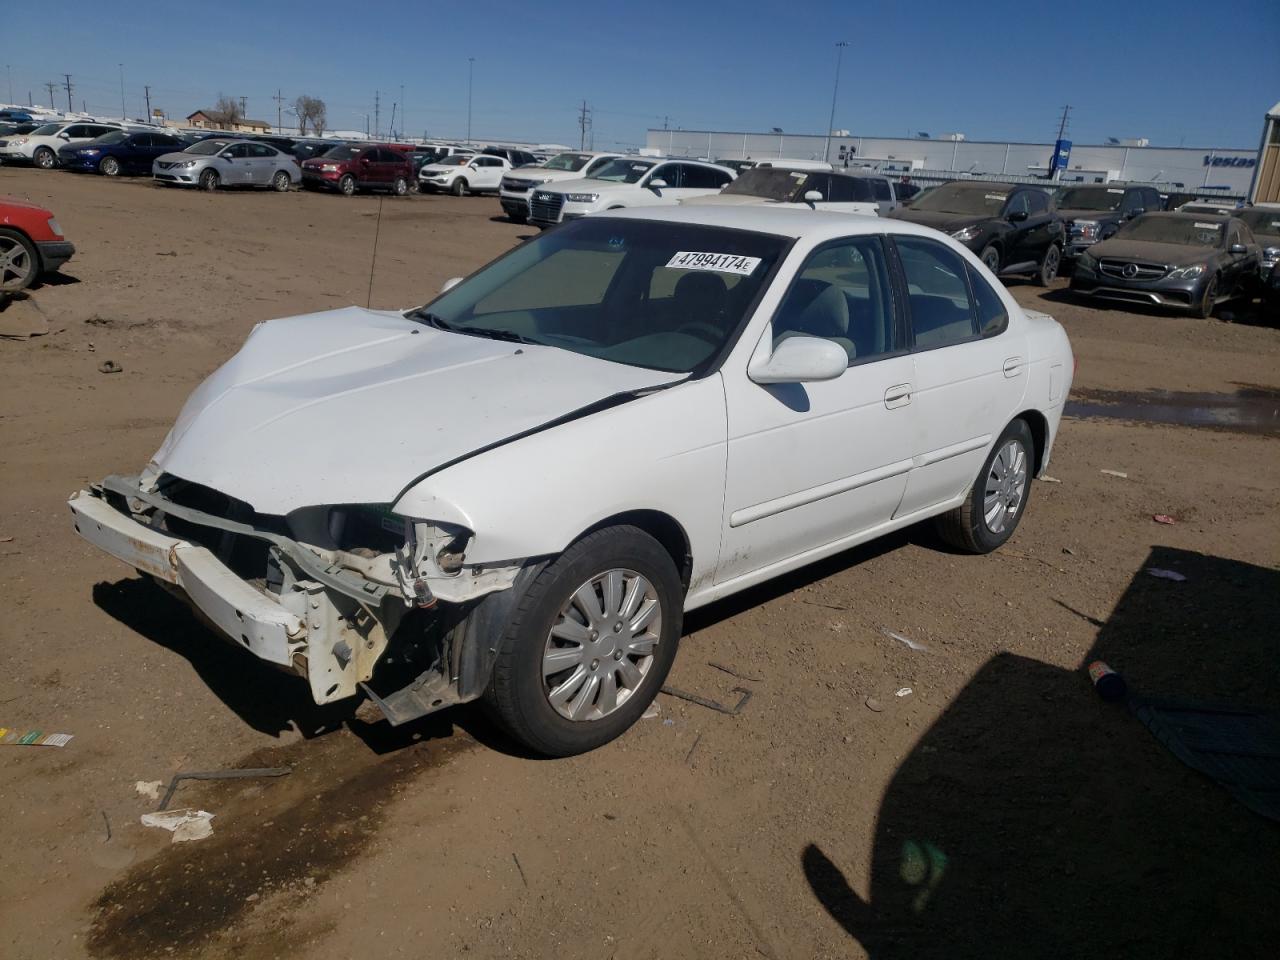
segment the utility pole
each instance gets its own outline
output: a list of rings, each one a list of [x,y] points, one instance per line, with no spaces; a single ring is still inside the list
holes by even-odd
[[[590,112],[588,108],[586,100],[584,99],[581,106],[579,115],[580,137],[580,149],[585,150],[587,142],[587,131],[590,124]]]
[[[1058,132],[1057,139],[1062,140],[1069,121],[1069,112],[1071,109],[1071,105],[1065,105],[1063,111]]]
[[[402,83],[400,86],[401,97],[399,103],[400,103],[401,125],[401,139],[403,139],[403,134],[404,130],[407,126],[407,110],[405,105],[404,92],[404,86]]]
[[[282,95],[282,91],[278,88],[277,94],[273,98],[277,103],[277,123],[276,132],[278,133],[282,128],[282,104],[284,99]]]
[[[153,117],[151,107],[149,92],[149,85],[144,85],[144,89],[146,104],[147,118],[147,122],[150,123]]]
[[[472,123],[472,102],[474,57],[469,57],[468,62],[469,66],[468,77],[467,121],[467,129],[466,138],[469,144],[471,139]]]
[[[68,114],[73,112],[72,96],[73,86],[71,79],[71,75],[69,74],[64,74],[65,82],[65,87],[68,99]]]
[[[380,91],[375,91],[375,103],[374,116],[373,137],[377,140],[380,136]]]
[[[11,103],[13,102],[13,90],[12,83],[11,66],[7,64],[6,66],[6,70],[8,82],[8,96]]]
[[[239,97],[241,109],[240,113],[242,122],[247,118],[247,97],[243,96]]]
[[[393,101],[393,106],[389,128],[389,139],[395,140],[395,122],[397,103]]]
[[[122,121],[127,121],[127,108],[125,102],[123,64],[118,64],[119,70],[121,101],[122,112],[121,110],[121,117]]]
[[[48,82],[43,85],[48,91],[50,98],[50,108],[55,109],[54,95],[56,90],[62,85],[56,82]]]
[[[836,106],[843,49],[850,45],[849,41],[841,40],[835,43],[837,50],[837,60],[831,109],[824,150],[824,161],[829,162],[829,155],[831,132],[834,125],[834,115]]]

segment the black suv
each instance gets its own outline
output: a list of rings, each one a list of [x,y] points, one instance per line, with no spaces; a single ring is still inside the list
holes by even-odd
[[[536,165],[539,160],[530,152],[513,148],[499,147],[485,147],[480,153],[487,155],[501,157],[507,159],[513,168],[530,165]]]
[[[938,186],[912,199],[910,206],[892,211],[888,216],[931,227],[947,234],[973,251],[995,275],[1022,274],[1030,276],[1040,285],[1048,285],[1057,275],[1065,239],[1064,225],[1049,194],[1038,186],[987,181],[952,181]]]
[[[1057,194],[1056,203],[1065,223],[1067,234],[1063,255],[1069,261],[1074,261],[1077,256],[1094,243],[1109,239],[1127,221],[1145,212],[1155,212],[1163,210],[1163,202],[1157,189],[1145,186],[1097,185],[1063,187]]]

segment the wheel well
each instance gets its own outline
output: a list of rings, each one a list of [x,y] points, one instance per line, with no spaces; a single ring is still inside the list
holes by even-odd
[[[689,540],[682,526],[671,515],[655,510],[634,510],[612,516],[601,521],[583,532],[582,537],[604,528],[622,525],[631,525],[643,530],[659,542],[668,553],[679,572],[682,587],[687,590],[691,579],[692,559]]]
[[[1019,414],[1016,419],[1021,419],[1027,423],[1033,438],[1034,452],[1034,465],[1033,476],[1038,475],[1043,467],[1048,440],[1048,423],[1043,414],[1035,410],[1028,410]]]

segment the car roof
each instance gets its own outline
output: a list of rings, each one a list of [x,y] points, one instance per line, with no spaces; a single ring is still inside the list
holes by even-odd
[[[1230,215],[1222,214],[1208,211],[1154,211],[1143,215],[1144,217],[1188,221],[1192,220],[1218,222],[1226,222],[1234,218]]]
[[[890,219],[869,215],[815,211],[808,208],[790,208],[751,204],[740,206],[691,205],[625,208],[594,215],[591,219],[602,217],[712,226],[763,233],[792,238],[808,237],[820,241],[851,235],[890,233],[938,238],[938,231],[902,220]]]
[[[1034,184],[1022,184],[999,181],[975,180],[954,180],[938,185],[956,186],[968,188],[989,190],[995,188],[1011,191],[1022,188],[1045,190],[1047,188]]]

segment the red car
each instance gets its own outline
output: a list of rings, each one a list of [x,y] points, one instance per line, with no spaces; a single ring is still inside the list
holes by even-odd
[[[387,144],[367,145],[338,145],[320,156],[302,162],[302,183],[304,188],[319,189],[332,189],[350,197],[359,190],[385,190],[401,196],[408,193],[413,180],[412,163],[408,156]]]
[[[65,239],[52,213],[48,210],[16,198],[0,197],[0,292],[14,292],[30,286],[43,273],[55,271],[74,254],[74,246]]]

